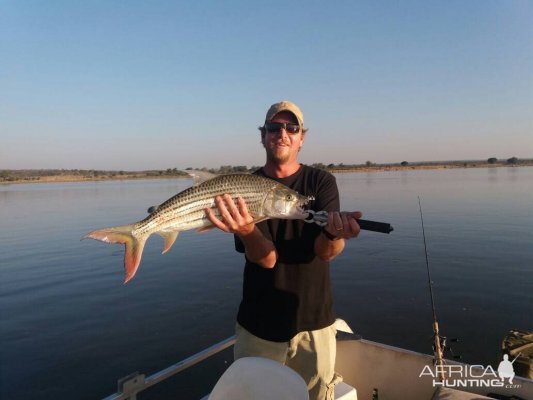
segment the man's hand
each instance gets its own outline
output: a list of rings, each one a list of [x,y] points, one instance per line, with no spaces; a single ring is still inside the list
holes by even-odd
[[[327,224],[324,228],[327,232],[336,237],[340,239],[350,239],[358,236],[360,232],[360,227],[356,220],[362,218],[362,213],[358,211],[353,212],[328,212],[328,220]]]
[[[220,217],[216,217],[211,208],[205,208],[206,215],[213,225],[226,232],[233,233],[242,236],[246,236],[250,234],[254,231],[255,226],[253,218],[249,213],[245,201],[240,197],[237,198],[237,205],[233,200],[230,195],[226,194],[222,196],[215,196],[215,203],[220,213]]]
[[[318,257],[326,261],[330,261],[343,251],[345,243],[345,241],[341,239],[349,239],[359,236],[360,228],[356,220],[362,217],[362,213],[357,211],[358,212],[328,212],[328,222],[323,229],[336,239],[332,240],[324,234],[319,235],[315,241],[314,247],[315,253]]]

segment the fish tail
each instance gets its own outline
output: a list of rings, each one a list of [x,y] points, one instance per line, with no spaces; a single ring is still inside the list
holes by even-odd
[[[149,235],[147,236],[136,237],[132,233],[135,225],[125,225],[116,227],[103,229],[90,232],[83,238],[90,238],[108,243],[120,243],[125,245],[124,265],[125,275],[124,283],[126,283],[132,279],[136,273],[140,263],[144,246]]]

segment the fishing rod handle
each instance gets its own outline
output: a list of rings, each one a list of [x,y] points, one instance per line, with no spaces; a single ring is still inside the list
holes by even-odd
[[[362,230],[364,230],[376,232],[389,234],[394,230],[392,226],[388,223],[366,220],[362,219],[358,219],[357,222]]]

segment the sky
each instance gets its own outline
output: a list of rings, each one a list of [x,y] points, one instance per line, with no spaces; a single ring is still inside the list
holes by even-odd
[[[302,108],[308,133],[299,160],[304,163],[389,163],[442,160],[533,158],[533,0],[366,1],[147,1],[1,0],[0,11],[0,169],[32,169],[49,168],[134,170],[264,164],[265,158],[258,130],[270,105],[281,100],[291,100]]]

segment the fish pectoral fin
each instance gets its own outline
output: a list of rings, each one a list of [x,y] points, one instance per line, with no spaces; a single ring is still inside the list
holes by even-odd
[[[210,225],[205,226],[197,230],[198,233],[204,233],[216,227],[215,226],[215,225],[210,224]]]
[[[254,216],[254,219],[250,224],[254,223],[255,224],[266,220],[270,218],[267,216],[262,216],[257,219],[256,220]]]
[[[215,226],[215,225],[210,224],[197,230],[198,233],[204,233],[216,227]],[[246,225],[257,223],[270,218],[265,216],[263,217],[258,218],[260,219],[255,219],[251,222]]]
[[[162,231],[157,233],[164,238],[164,245],[163,249],[162,254],[164,254],[169,251],[172,246],[174,243],[179,233],[179,231],[170,231],[166,232]]]

